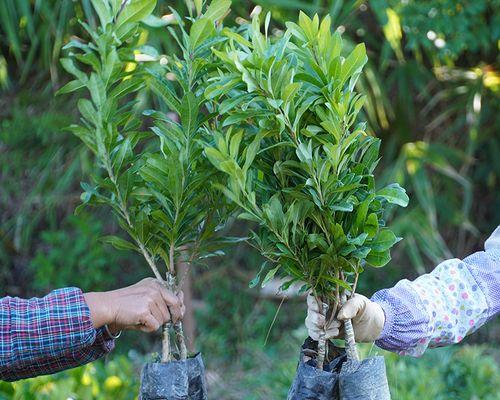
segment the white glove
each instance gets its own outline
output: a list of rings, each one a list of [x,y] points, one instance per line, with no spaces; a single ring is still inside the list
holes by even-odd
[[[385,323],[385,315],[383,310],[380,305],[359,294],[356,294],[342,306],[337,315],[337,319],[333,319],[331,323],[325,328],[325,317],[319,311],[319,306],[315,298],[311,294],[307,298],[308,310],[305,322],[309,335],[312,339],[317,341],[323,334],[325,339],[336,338],[340,337],[342,321],[350,318],[352,321],[356,341],[361,342],[372,342],[379,338]]]

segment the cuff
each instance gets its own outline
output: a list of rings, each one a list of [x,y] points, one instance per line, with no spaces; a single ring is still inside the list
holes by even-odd
[[[401,354],[420,355],[423,351],[421,343],[422,339],[428,336],[428,329],[429,317],[425,311],[425,308],[417,293],[412,289],[409,281],[403,280],[394,287],[376,292],[371,299],[382,307],[386,318],[383,329],[379,338],[375,343],[378,347]]]
[[[377,300],[372,297],[372,301],[380,305],[384,313],[385,317],[384,325],[380,335],[376,342],[378,346],[377,342],[383,343],[390,335],[393,330],[394,318],[394,311],[393,307],[390,303],[386,301],[381,299]]]

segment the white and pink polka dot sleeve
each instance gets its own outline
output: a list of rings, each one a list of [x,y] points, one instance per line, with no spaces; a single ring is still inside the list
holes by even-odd
[[[381,305],[386,315],[386,323],[377,346],[406,355],[420,356],[429,347],[438,347],[460,342],[463,338],[476,330],[500,312],[500,228],[499,226],[485,244],[485,251],[475,253],[463,260],[453,259],[442,262],[431,273],[423,275],[413,281],[402,280],[395,287],[377,292],[371,299]]]

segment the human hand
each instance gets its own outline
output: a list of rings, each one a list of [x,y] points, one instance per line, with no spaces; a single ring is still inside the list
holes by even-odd
[[[147,332],[152,332],[158,330],[160,326],[169,321],[176,322],[182,318],[185,310],[183,302],[183,293],[179,291],[177,295],[168,290],[158,279],[146,278],[135,284],[124,288],[106,292],[99,292],[85,293],[84,297],[89,307],[93,324],[96,329],[107,324],[112,333],[125,329],[132,329]]]
[[[325,328],[325,318],[319,311],[319,306],[315,298],[310,294],[307,299],[308,311],[306,321],[306,325],[310,337],[314,340],[318,340],[323,333],[326,339],[340,337],[342,321],[349,319],[352,321],[356,341],[361,342],[372,342],[379,338],[385,323],[385,315],[382,307],[378,304],[359,294],[355,294],[352,298],[347,301],[340,309],[335,319]]]

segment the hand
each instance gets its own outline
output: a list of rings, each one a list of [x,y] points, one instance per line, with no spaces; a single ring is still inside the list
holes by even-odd
[[[308,312],[306,320],[306,325],[310,337],[314,340],[318,340],[320,336],[324,333],[326,338],[338,338],[341,334],[341,321],[351,319],[353,326],[356,341],[361,342],[372,342],[379,338],[385,323],[385,315],[383,310],[380,305],[359,294],[356,294],[344,304],[339,311],[336,318],[325,328],[325,317],[319,313],[319,308],[316,299],[310,294],[307,299],[308,307]]]
[[[341,326],[341,322],[337,320],[332,320],[330,324],[325,328],[326,319],[324,315],[319,312],[320,306],[316,298],[310,293],[307,297],[307,302],[308,308],[305,323],[309,335],[313,340],[318,341],[323,335],[325,339],[335,338],[339,336],[339,331]]]
[[[84,297],[89,307],[94,328],[98,328],[107,324],[110,330],[114,332],[125,329],[133,329],[145,332],[152,332],[158,330],[160,326],[169,321],[176,322],[182,318],[185,310],[183,302],[183,293],[179,291],[177,295],[166,289],[159,280],[151,278],[146,278],[131,286],[108,292],[101,292],[85,293]]]

